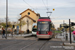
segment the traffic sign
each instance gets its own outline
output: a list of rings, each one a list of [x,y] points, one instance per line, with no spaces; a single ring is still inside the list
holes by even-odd
[[[55,10],[54,8],[53,11]]]
[[[74,22],[71,22],[71,26],[74,26],[75,24]]]

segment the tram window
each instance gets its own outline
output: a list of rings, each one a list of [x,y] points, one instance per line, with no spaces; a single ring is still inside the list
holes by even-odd
[[[33,29],[32,31],[36,32],[37,30],[38,29]]]
[[[52,24],[50,22],[50,31],[52,31],[52,30],[51,27],[52,29]]]
[[[42,21],[44,22],[38,22],[38,31],[49,31],[50,30],[49,26],[50,28],[49,24],[50,22],[45,21],[47,22]]]
[[[35,25],[34,24],[32,31],[36,32],[37,30],[37,26]]]
[[[41,24],[39,25],[38,26],[38,31],[49,31],[49,25],[47,24],[43,24],[45,25]]]

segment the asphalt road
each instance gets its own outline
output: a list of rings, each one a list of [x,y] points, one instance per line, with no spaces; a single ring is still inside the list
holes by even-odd
[[[44,40],[37,40],[37,38],[31,37],[32,38],[29,37],[28,39],[28,37],[24,39],[0,39],[0,50],[75,50],[75,49],[72,45],[72,47],[66,46],[61,45],[64,43],[59,39],[56,39],[52,38],[54,39]]]

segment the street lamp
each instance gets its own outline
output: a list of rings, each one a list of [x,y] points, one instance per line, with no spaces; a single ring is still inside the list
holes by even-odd
[[[7,38],[7,31],[8,19],[8,0],[6,0],[6,40]]]

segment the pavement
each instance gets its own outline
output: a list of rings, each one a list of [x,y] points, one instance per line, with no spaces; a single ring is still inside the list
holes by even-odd
[[[59,33],[56,38],[53,38],[49,40],[38,40],[37,37],[32,37],[31,35],[33,34],[30,33],[30,34],[22,34],[22,35],[20,34],[20,35],[13,35],[13,37],[10,34],[8,35],[7,39],[4,38],[2,38],[2,36],[0,35],[0,50],[75,50],[75,46],[74,45],[75,45],[75,43],[73,43],[71,44],[69,43],[70,42],[65,40],[65,38],[61,36],[60,35]],[[28,36],[30,36],[29,38]],[[26,36],[27,36],[27,37]],[[25,37],[26,37],[26,38]],[[63,40],[64,39],[64,40]],[[68,45],[67,45],[68,44]]]
[[[28,33],[30,34],[18,34],[20,35],[13,34],[13,37],[11,34],[7,34],[7,40],[8,39],[18,39],[16,38],[20,39],[18,38],[24,38],[32,35],[32,33]],[[0,39],[6,39],[6,38],[2,38],[2,35],[0,35]]]
[[[62,41],[64,46],[75,46],[75,42],[73,38],[73,35],[71,35],[71,44],[70,41],[69,32],[68,35],[68,39],[66,41],[65,34],[67,33],[60,33],[62,34],[58,33],[60,34],[56,35],[55,39],[56,38],[62,39],[60,40]]]
[[[63,43],[60,38],[53,38],[49,40],[40,40],[34,39],[36,40],[31,40],[31,38],[26,40],[24,39],[1,39],[0,42],[0,50],[75,50],[75,47],[73,46],[64,46],[62,45]],[[29,38],[28,36],[27,38]],[[33,38],[32,37],[32,39],[33,39]]]
[[[51,40],[54,41],[62,41],[64,46],[75,46],[75,42],[71,41],[73,42],[71,44],[69,40],[66,41],[65,38],[65,36],[58,34],[57,34],[54,39]],[[32,33],[28,33],[30,34],[21,34],[17,35],[13,34],[13,36],[10,34],[7,35],[7,39],[30,39],[31,38],[32,39],[38,39],[36,38],[31,37],[29,38],[24,38],[27,37],[28,37],[32,35]],[[0,39],[6,39],[1,37],[3,36],[1,35],[0,35]],[[62,34],[63,34],[63,33],[62,32]],[[64,33],[64,35],[65,35],[65,34]]]

